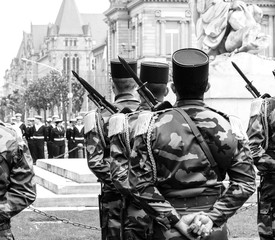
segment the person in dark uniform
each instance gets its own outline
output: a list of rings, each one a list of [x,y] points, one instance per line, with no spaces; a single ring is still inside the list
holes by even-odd
[[[77,158],[77,152],[76,145],[73,138],[73,133],[74,127],[76,123],[76,119],[71,119],[69,122],[69,126],[67,128],[66,133],[66,137],[68,145],[68,152],[69,158]],[[76,150],[73,150],[74,149]]]
[[[45,153],[44,144],[47,139],[47,130],[46,126],[42,123],[42,117],[38,115],[37,115],[33,118],[35,118],[34,125],[31,131],[32,131],[33,135],[33,142],[34,150],[33,148],[34,165],[36,165],[37,158],[38,159],[44,159],[45,157]]]
[[[33,159],[34,157],[33,153],[34,151],[34,142],[33,138],[34,124],[35,119],[33,118],[28,118],[27,121],[26,132],[26,136],[25,134],[26,139],[29,149],[30,153],[32,157]]]
[[[56,158],[64,158],[65,148],[65,130],[63,126],[62,125],[62,120],[60,119],[56,119],[55,122],[56,126],[52,129],[51,134],[51,138],[53,141],[53,157]]]
[[[46,142],[47,140],[46,146],[47,144],[47,149],[48,157],[49,159],[53,157],[52,150],[52,143],[53,145],[51,138],[51,131],[53,127],[52,124],[52,118],[47,118],[46,123],[47,134],[47,138]]]
[[[110,239],[121,239],[121,220],[120,215],[123,204],[123,200],[119,191],[115,187],[110,178],[110,159],[109,161],[110,154],[108,134],[107,130],[108,128],[108,119],[110,118],[111,114],[105,110],[97,109],[96,113],[92,111],[85,115],[84,121],[84,125],[87,154],[88,166],[102,184],[102,193],[99,200],[101,221],[102,237],[103,240]],[[114,105],[118,107],[121,110],[127,107],[134,112],[141,102],[136,97],[136,89],[137,85],[117,58],[113,60],[111,60],[111,71],[113,91],[115,95],[115,100]],[[126,60],[132,69],[137,73],[137,61],[135,60],[128,59]],[[97,128],[94,123],[96,118],[102,120],[102,129]]]
[[[76,117],[76,119],[77,121],[73,129],[73,139],[76,146],[78,146],[78,144],[81,144],[83,147],[81,152],[83,152],[80,154],[77,149],[77,158],[86,156],[85,155],[84,150],[84,132],[83,117],[81,116],[80,116]]]
[[[21,113],[16,113],[15,116],[16,120],[15,118],[15,125],[16,125],[21,129],[22,135],[23,140],[26,136],[26,127],[25,123],[21,121],[22,115]]]

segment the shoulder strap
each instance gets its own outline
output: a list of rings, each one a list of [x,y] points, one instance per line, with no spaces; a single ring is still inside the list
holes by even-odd
[[[222,180],[220,172],[218,168],[218,166],[205,140],[201,134],[199,130],[196,125],[189,116],[183,109],[179,108],[176,109],[176,111],[179,112],[186,121],[190,127],[197,140],[210,163],[213,169],[217,175],[218,176],[218,180]]]

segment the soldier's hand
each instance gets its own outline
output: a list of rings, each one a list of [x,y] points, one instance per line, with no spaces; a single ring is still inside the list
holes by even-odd
[[[211,233],[213,225],[213,221],[205,214],[202,212],[195,216],[193,221],[190,225],[187,231],[193,235],[194,234],[203,238],[209,236]]]
[[[180,233],[188,238],[188,239],[193,240],[200,239],[200,236],[189,231],[189,225],[192,224],[196,215],[197,214],[187,214],[189,215],[184,215],[180,220],[175,226],[175,227]]]

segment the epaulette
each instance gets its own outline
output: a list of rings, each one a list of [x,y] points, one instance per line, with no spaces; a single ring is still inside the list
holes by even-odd
[[[122,113],[116,113],[111,116],[109,120],[109,127],[108,136],[109,138],[115,135],[120,134],[125,132],[126,119],[126,115]]]
[[[236,135],[237,139],[242,140],[246,139],[247,141],[248,139],[248,137],[243,127],[241,120],[237,117],[233,115],[229,115],[229,121],[231,126],[232,132],[232,133]]]
[[[147,132],[152,118],[156,113],[157,112],[145,111],[141,111],[138,116],[135,126],[134,138],[135,137],[144,134]]]
[[[96,116],[97,112],[94,110],[93,110],[89,112],[84,116],[84,134],[86,134],[96,127]]]
[[[262,105],[265,100],[261,98],[256,98],[258,99],[254,99],[251,104],[250,111],[250,117],[252,117],[260,114],[261,108]]]

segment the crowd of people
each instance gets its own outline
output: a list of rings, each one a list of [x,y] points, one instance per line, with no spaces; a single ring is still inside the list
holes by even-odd
[[[63,158],[68,154],[68,158],[76,158],[85,156],[84,145],[84,132],[83,117],[79,116],[69,121],[67,129],[65,129],[64,122],[58,115],[55,115],[51,118],[47,118],[45,124],[44,124],[40,115],[36,115],[32,118],[28,118],[26,123],[22,122],[22,113],[16,113],[14,117],[11,118],[12,122],[10,123],[17,132],[19,136],[26,141],[33,159],[33,164],[36,164],[37,159],[54,158]],[[82,154],[79,154],[79,147],[81,150]],[[67,152],[65,153],[66,148]]]
[[[117,59],[111,60],[110,65],[115,100],[113,104],[120,110],[114,113],[102,108],[91,111],[84,117],[85,140],[88,166],[102,184],[102,191],[99,197],[99,208],[102,239],[196,239],[219,240],[228,239],[229,233],[227,222],[256,190],[256,166],[261,176],[261,183],[259,191],[258,214],[259,235],[261,239],[275,239],[274,171],[273,114],[274,110],[272,98],[268,99],[260,98],[252,106],[251,117],[247,132],[242,126],[240,119],[207,106],[204,101],[204,93],[211,87],[208,81],[209,73],[209,56],[202,50],[191,48],[177,50],[172,56],[172,80],[171,88],[177,99],[173,107],[169,102],[163,101],[168,91],[167,87],[169,72],[169,64],[157,62],[141,62],[139,78],[143,85],[136,84],[137,70],[137,60],[127,60],[128,67],[124,68],[123,62]],[[153,101],[149,95],[147,89],[154,95]],[[229,185],[225,187],[224,181],[227,177]],[[137,98],[136,89],[142,97]]]

